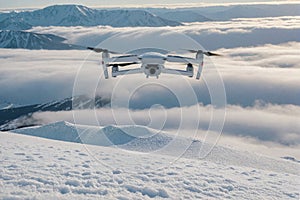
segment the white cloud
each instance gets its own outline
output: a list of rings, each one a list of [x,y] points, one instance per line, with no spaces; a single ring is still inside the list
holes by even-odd
[[[31,104],[45,102],[72,96],[72,90],[76,74],[78,69],[82,64],[85,58],[90,52],[86,51],[58,51],[36,50],[20,50],[0,49],[0,61],[3,63],[0,68],[0,84],[1,90],[0,95],[0,99],[9,102],[23,104]],[[90,57],[86,64],[91,64],[91,70],[87,76],[93,74],[97,67],[98,59]],[[87,80],[88,85],[89,80]]]
[[[202,138],[212,121],[213,112],[221,114],[224,110],[221,108],[216,109],[211,106],[193,105],[195,106],[165,109],[160,107],[142,110],[129,110],[125,108],[113,108],[115,109],[106,108],[95,110],[66,111],[58,112],[47,112],[37,113],[32,117],[44,123],[47,123],[64,120],[74,123],[104,126],[108,124],[127,125],[129,124],[146,125],[152,128],[167,130],[179,130],[179,134],[185,133],[189,131],[193,133],[194,129],[200,129],[200,138]],[[300,115],[300,106],[288,105],[274,105],[268,104],[263,106],[259,105],[244,108],[239,106],[229,105],[226,108],[226,114],[225,123],[223,131],[223,135],[229,135],[255,139],[266,142],[274,142],[279,144],[291,146],[296,145],[300,145],[300,120],[298,116]],[[217,135],[214,135],[212,139],[217,140]]]

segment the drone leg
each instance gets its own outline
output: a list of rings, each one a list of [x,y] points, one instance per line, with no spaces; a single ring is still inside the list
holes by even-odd
[[[102,64],[103,72],[105,79],[108,79],[109,77],[107,67],[108,69],[109,65],[107,62],[107,58],[108,60],[109,58],[110,57],[108,52],[107,51],[103,51],[105,52],[102,52]]]
[[[199,80],[202,72],[203,66],[203,61],[199,64],[197,73],[196,78],[198,80]]]
[[[193,75],[193,71],[187,70],[179,70],[175,69],[163,68],[165,69],[161,72],[168,74],[181,75],[187,76],[190,77],[194,76]]]
[[[199,64],[197,74],[196,76],[196,79],[199,80],[202,72],[203,66],[203,64],[204,56],[202,51],[198,51],[196,55],[196,61],[197,59]]]
[[[105,79],[108,79],[109,77],[107,67],[108,69],[108,65],[103,62],[102,61],[103,72]]]

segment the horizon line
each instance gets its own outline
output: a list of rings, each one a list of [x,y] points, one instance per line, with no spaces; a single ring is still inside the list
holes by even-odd
[[[221,3],[186,3],[164,4],[144,4],[138,5],[134,4],[118,5],[101,5],[101,6],[90,4],[86,4],[58,3],[41,6],[33,7],[25,7],[5,8],[1,8],[0,11],[1,12],[17,10],[31,10],[40,9],[51,6],[56,5],[80,5],[85,6],[91,8],[99,9],[103,8],[116,9],[124,9],[129,8],[127,9],[140,8],[161,8],[170,9],[189,8],[193,8],[214,7],[221,6],[226,7],[226,6],[245,5],[279,5],[296,4],[300,4],[300,1],[296,0],[298,1],[278,1],[268,2],[270,1],[264,2],[243,2]]]

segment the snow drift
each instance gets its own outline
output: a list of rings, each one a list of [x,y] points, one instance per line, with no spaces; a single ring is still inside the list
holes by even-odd
[[[161,148],[163,145],[167,145],[172,139],[171,137],[163,133],[156,133],[154,129],[150,129],[146,127],[140,126],[120,126],[120,127],[111,125],[103,127],[91,126],[80,125],[76,125],[63,121],[45,125],[14,130],[15,133],[19,133],[51,139],[72,142],[95,145],[102,146],[122,146],[126,148],[142,151],[149,151]]]

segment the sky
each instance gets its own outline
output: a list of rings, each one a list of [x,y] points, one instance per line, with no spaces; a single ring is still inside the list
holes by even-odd
[[[19,8],[31,8],[44,7],[55,4],[80,4],[93,7],[122,7],[130,5],[131,6],[145,6],[171,5],[199,4],[200,5],[210,3],[208,4],[239,3],[243,3],[266,2],[287,2],[285,3],[297,2],[293,0],[278,1],[266,0],[257,0],[253,1],[243,0],[212,0],[214,1],[205,0],[201,1],[197,0],[163,0],[165,1],[157,0],[146,0],[142,1],[136,0],[130,0],[126,1],[120,0],[103,0],[99,1],[93,0],[77,0],[73,1],[65,0],[41,0],[37,1],[29,0],[13,0],[15,1],[0,0],[0,9]]]

